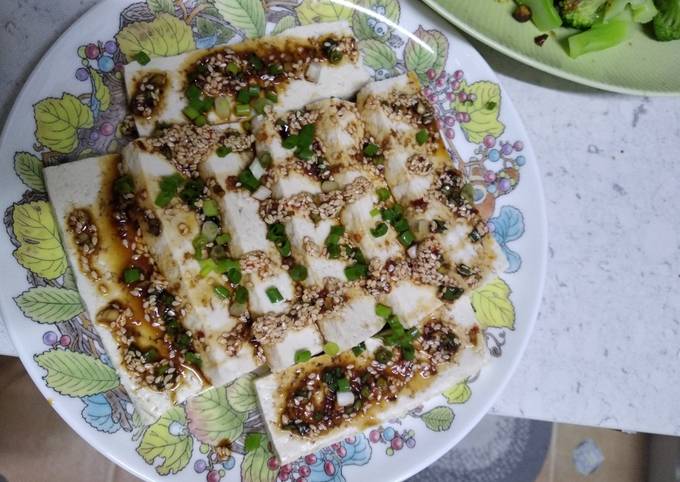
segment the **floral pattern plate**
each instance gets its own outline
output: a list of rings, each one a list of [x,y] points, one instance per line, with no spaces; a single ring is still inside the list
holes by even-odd
[[[346,480],[395,480],[405,478],[430,464],[459,441],[485,414],[510,377],[528,341],[541,299],[547,248],[543,194],[536,161],[519,118],[508,97],[483,59],[458,35],[420,3],[395,0],[256,0],[110,0],[94,7],[62,35],[30,76],[10,113],[0,143],[0,187],[5,229],[0,245],[0,266],[4,279],[0,307],[14,343],[28,372],[49,402],[73,429],[107,457],[144,479],[268,482],[279,480],[338,482]],[[83,310],[46,196],[41,167],[120,149],[126,141],[119,128],[125,114],[125,98],[121,70],[128,53],[141,49],[152,55],[172,55],[194,49],[285,30],[296,25],[339,20],[350,21],[368,65],[378,80],[410,70],[418,73],[435,108],[455,162],[463,166],[475,188],[475,197],[508,261],[507,272],[471,296],[492,360],[479,376],[457,385],[403,417],[280,467],[267,446],[246,453],[243,442],[248,433],[263,431],[250,378],[245,376],[227,387],[211,390],[173,409],[149,427],[141,424]],[[212,444],[225,438],[233,441],[230,452]]]

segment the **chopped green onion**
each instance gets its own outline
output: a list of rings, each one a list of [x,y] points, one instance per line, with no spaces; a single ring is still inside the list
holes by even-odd
[[[340,351],[339,346],[334,342],[328,342],[324,344],[323,349],[326,354],[330,356],[334,356],[338,354]]]
[[[203,201],[202,211],[204,215],[209,217],[213,216],[217,216],[219,213],[217,204],[215,200],[208,198]]]
[[[250,100],[250,96],[249,92],[247,88],[243,88],[238,91],[236,98],[239,105],[246,105],[248,104]]]
[[[328,255],[330,259],[336,259],[340,257],[340,246],[337,244],[331,244],[327,246]]]
[[[239,284],[242,278],[242,274],[240,270],[238,269],[230,269],[227,273],[227,277],[232,284]]]
[[[206,246],[209,241],[208,241],[207,237],[202,234],[200,234],[192,240],[192,244],[195,250],[195,257],[199,260],[202,256],[202,251]]]
[[[390,350],[384,347],[380,347],[376,350],[375,355],[375,359],[380,363],[385,364],[389,362],[392,358],[393,354]]]
[[[200,113],[196,108],[189,105],[184,108],[182,112],[188,118],[193,121],[201,115]]]
[[[265,291],[266,294],[268,298],[271,303],[278,303],[284,300],[284,299],[278,288],[277,288],[273,286],[272,287],[268,287]]]
[[[399,242],[404,246],[406,247],[410,247],[413,243],[415,239],[414,235],[413,234],[410,230],[405,230],[407,231],[402,232],[398,237]]]
[[[202,363],[202,361],[199,355],[193,352],[186,352],[185,354],[185,358],[187,362],[193,365],[200,367]]]
[[[141,65],[145,65],[149,63],[151,59],[150,58],[144,51],[140,51],[134,55],[133,58],[135,60]]]
[[[278,75],[282,73],[283,72],[283,68],[282,64],[278,63],[274,63],[269,65],[268,70],[270,75]]]
[[[448,301],[454,301],[462,295],[464,291],[462,288],[456,287],[445,287],[443,291],[441,296],[443,300]]]
[[[352,348],[352,351],[355,356],[358,356],[362,354],[366,349],[365,343],[363,342],[360,343]]]
[[[204,185],[202,181],[198,179],[189,179],[185,184],[183,188],[179,193],[179,196],[185,203],[190,205],[197,201],[203,192]]]
[[[304,281],[308,275],[308,271],[306,267],[302,265],[294,265],[290,270],[290,274],[291,278],[295,281]]]
[[[201,235],[205,237],[208,242],[213,242],[220,231],[219,226],[215,223],[211,221],[205,221],[201,227]]]
[[[228,72],[229,72],[233,75],[238,74],[236,73],[240,72],[240,68],[236,62],[229,62],[226,67]]]
[[[271,154],[268,152],[263,152],[258,156],[260,163],[262,167],[266,168],[270,167],[273,161]]]
[[[245,448],[246,452],[252,452],[256,450],[264,443],[265,439],[264,435],[260,433],[248,433],[245,439]]]
[[[380,165],[384,164],[385,160],[385,157],[381,154],[379,155],[375,155],[377,156],[373,157],[373,163],[376,165]]]
[[[239,260],[235,260],[227,258],[223,258],[215,261],[215,271],[222,274],[227,273],[233,270],[240,270],[240,265]]]
[[[232,149],[229,147],[222,145],[216,149],[216,153],[218,157],[225,157],[231,153]]]
[[[372,217],[376,217],[376,216],[380,215],[380,209],[378,208],[373,208],[372,210],[371,208],[370,214]]]
[[[236,107],[236,115],[241,117],[248,116],[250,113],[250,106],[247,104],[237,104]]]
[[[238,175],[238,179],[241,184],[247,189],[251,192],[255,192],[260,185],[260,181],[255,177],[250,169],[246,168]]]
[[[285,237],[285,226],[281,223],[275,223],[270,225],[268,229],[267,235],[267,239],[272,241],[276,241],[280,238]]]
[[[468,266],[464,264],[461,264],[457,265],[456,270],[458,274],[464,277],[469,277],[473,275],[474,271]]]
[[[142,272],[140,268],[134,267],[129,267],[124,270],[123,275],[124,282],[127,284],[135,283],[141,279]]]
[[[339,63],[342,59],[343,58],[343,54],[339,49],[335,48],[330,51],[330,52],[328,57],[330,62],[330,63],[335,64]]]
[[[275,243],[277,247],[278,250],[283,257],[287,257],[291,255],[291,246],[290,241],[286,238],[279,240]]]
[[[385,223],[381,222],[380,222],[372,229],[370,231],[373,237],[378,238],[383,236],[387,233],[388,229],[387,225]]]
[[[270,101],[274,103],[277,103],[278,101],[278,96],[276,92],[274,91],[269,90],[265,92],[265,98]]]
[[[378,303],[379,304],[376,304],[375,312],[379,317],[387,319],[388,318],[392,315],[392,311],[390,307],[386,305]]]
[[[330,228],[330,234],[335,235],[342,236],[345,232],[345,230],[344,226],[340,225],[335,225]]]
[[[249,85],[248,88],[248,95],[249,95],[251,99],[256,97],[259,96],[260,92],[260,87],[257,85]]]
[[[373,157],[377,154],[379,150],[379,146],[373,143],[369,143],[364,146],[363,151],[364,155],[368,156],[369,157]]]
[[[303,160],[308,160],[312,159],[314,152],[313,154],[312,148],[311,150],[308,146],[306,147],[298,147],[295,152],[295,155],[299,158]]]
[[[220,285],[218,285],[214,287],[214,291],[216,295],[222,299],[226,299],[228,298],[230,294],[229,289],[224,286]]]
[[[144,357],[145,361],[149,363],[153,363],[159,360],[161,358],[157,349],[153,347],[151,347],[144,353]]]
[[[235,290],[234,295],[234,301],[239,304],[243,304],[247,302],[248,300],[248,292],[246,288],[242,286],[238,286]]]
[[[231,239],[229,234],[227,233],[221,233],[216,237],[215,242],[219,245],[225,245],[230,242]]]
[[[344,271],[345,275],[349,281],[354,281],[367,275],[368,271],[367,266],[363,264],[355,264],[345,268]]]
[[[251,54],[248,60],[248,61],[253,68],[257,71],[261,71],[262,70],[264,66],[263,62],[257,55],[253,54]]]
[[[298,141],[297,145],[300,147],[309,147],[312,143],[315,133],[315,124],[305,124],[300,130],[298,134]]]
[[[311,357],[311,353],[309,350],[305,349],[300,349],[302,350],[297,350],[294,357],[295,363],[302,363],[307,361],[312,358]]]
[[[198,117],[193,120],[195,125],[199,127],[201,127],[207,124],[207,118],[203,115],[199,115]]]
[[[216,266],[216,262],[211,258],[210,258],[203,260],[199,260],[200,272],[199,271],[200,276],[204,277],[215,270]]]
[[[124,175],[115,180],[114,188],[117,193],[122,194],[126,194],[134,192],[134,183],[132,177],[129,175]]]
[[[422,129],[417,132],[415,137],[418,144],[421,145],[425,144],[429,138],[429,134],[427,130],[426,129]]]
[[[160,207],[165,207],[170,203],[173,198],[175,194],[174,192],[164,191],[159,192],[159,193],[155,199],[155,204]]]
[[[398,233],[402,233],[408,230],[409,229],[409,225],[406,219],[402,217],[402,218],[399,219],[395,221],[393,226]]]
[[[202,93],[201,89],[194,84],[191,84],[187,89],[185,92],[186,97],[190,100],[195,100],[199,99]]]
[[[390,197],[390,192],[388,188],[382,187],[376,190],[376,194],[378,197],[379,201],[385,201],[389,199]]]
[[[287,149],[292,149],[298,146],[298,136],[296,135],[291,135],[282,140],[282,146]]]
[[[253,102],[252,107],[253,105],[253,110],[258,114],[264,114],[267,103],[266,99],[262,98],[258,98]]]
[[[214,102],[215,106],[215,111],[217,115],[221,118],[225,119],[230,117],[231,111],[231,104],[229,100],[226,96],[221,96],[216,98]]]
[[[342,392],[347,392],[351,391],[349,380],[346,378],[342,377],[337,380],[337,391]]]
[[[405,360],[410,361],[414,360],[415,358],[415,350],[413,346],[411,345],[407,345],[402,347],[402,355]]]

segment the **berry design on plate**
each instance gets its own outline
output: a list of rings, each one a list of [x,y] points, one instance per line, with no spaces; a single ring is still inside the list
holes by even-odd
[[[344,481],[343,466],[361,466],[369,462],[372,451],[371,446],[365,435],[359,433],[358,435],[345,438],[342,442],[336,443],[319,451],[301,458],[292,463],[280,466],[276,480],[283,481],[306,482],[337,482]]]
[[[391,457],[405,448],[411,449],[416,446],[415,433],[414,429],[404,429],[400,431],[392,426],[381,426],[370,431],[369,436],[369,440],[374,444],[385,444],[385,454]]]

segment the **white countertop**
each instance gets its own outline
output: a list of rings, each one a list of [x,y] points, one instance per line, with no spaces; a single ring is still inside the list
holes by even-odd
[[[680,183],[680,98],[645,98],[605,93],[543,74],[473,41],[500,77],[525,123],[539,161],[546,194],[550,242],[548,274],[541,313],[533,339],[513,380],[493,409],[495,413],[571,423],[680,435],[680,418],[675,413],[680,394],[680,260],[680,197],[674,197]],[[50,43],[94,0],[44,2],[33,0],[18,3],[0,24],[0,45],[4,45],[0,69],[0,94],[3,104],[0,118],[4,119],[21,84]],[[0,353],[15,353],[0,323]],[[27,16],[37,19],[37,25],[24,21]]]

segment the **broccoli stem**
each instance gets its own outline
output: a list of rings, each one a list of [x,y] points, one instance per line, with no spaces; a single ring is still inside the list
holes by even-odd
[[[652,21],[655,16],[657,15],[658,11],[655,6],[653,0],[645,0],[637,4],[631,4],[632,13],[634,22],[643,24]]]
[[[531,9],[533,22],[539,30],[543,32],[555,29],[562,25],[562,20],[552,0],[516,0],[519,5],[526,5]]]
[[[628,38],[630,23],[622,20],[614,20],[610,22],[596,25],[589,30],[576,34],[568,38],[569,50],[569,55],[573,58],[592,52],[607,49],[623,42]]]

